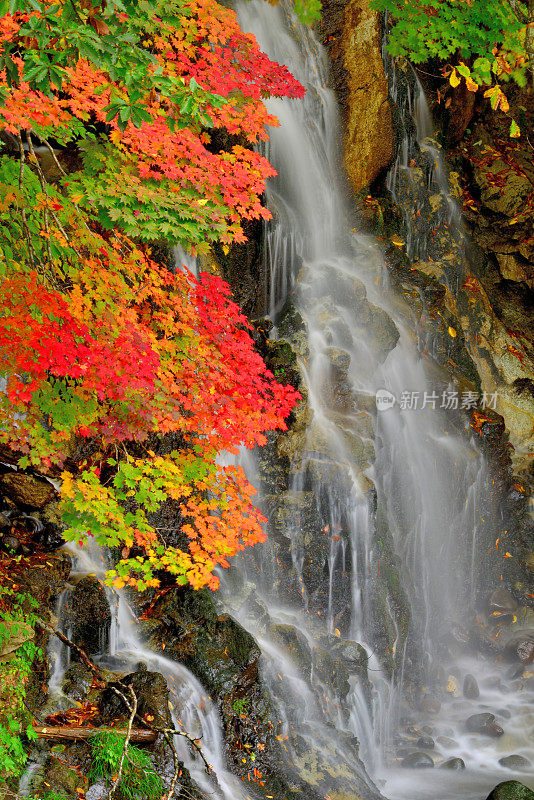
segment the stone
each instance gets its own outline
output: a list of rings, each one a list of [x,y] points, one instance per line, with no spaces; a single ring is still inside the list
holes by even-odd
[[[18,504],[32,508],[42,508],[56,496],[56,490],[52,484],[45,480],[40,480],[30,475],[18,472],[11,472],[0,476],[0,489],[10,498]]]
[[[171,727],[172,721],[169,708],[168,689],[166,680],[162,674],[144,669],[125,676],[121,682],[126,685],[131,685],[136,695],[138,703],[137,713],[142,717],[148,717],[150,722],[157,727]],[[123,702],[110,688],[106,688],[98,702],[101,720],[104,724],[108,724],[115,719],[127,716],[127,711]]]
[[[440,768],[454,770],[461,770],[465,769],[465,763],[463,759],[459,757],[453,757],[440,764]]]
[[[497,613],[498,615],[507,614],[513,614],[516,609],[517,609],[518,605],[515,599],[508,590],[501,588],[497,588],[492,594],[489,599],[489,610],[491,614]]]
[[[476,714],[469,717],[466,721],[466,729],[470,732],[478,733],[494,737],[498,737],[503,735],[504,731],[498,724],[493,714],[486,712],[484,713]]]
[[[111,613],[104,589],[98,580],[91,576],[86,576],[77,584],[67,605],[67,615],[73,631],[72,636],[73,641],[89,655],[99,653],[104,650],[108,640],[111,621]]]
[[[28,623],[5,620],[2,623],[3,632],[0,641],[0,660],[3,660],[18,649],[21,645],[35,637],[35,631]]]
[[[402,767],[416,769],[434,767],[434,761],[430,756],[422,752],[416,752],[407,756],[402,760],[401,765]]]
[[[497,785],[488,796],[486,800],[534,800],[534,792],[526,786],[518,781],[513,780],[503,782]]]
[[[441,746],[448,748],[458,747],[458,742],[451,738],[446,736],[439,736],[436,740]]]
[[[421,736],[417,741],[417,746],[423,749],[433,749],[435,745],[434,740],[429,736]]]
[[[345,162],[348,175],[354,190],[359,191],[370,183],[392,160],[394,148],[394,136],[391,111],[388,98],[388,87],[381,54],[382,25],[379,13],[370,9],[368,0],[349,0],[345,9],[342,39],[343,58],[349,92],[347,107]]]
[[[481,200],[484,206],[495,212],[509,217],[513,217],[522,211],[526,201],[532,190],[532,185],[527,176],[514,170],[500,158],[498,158],[490,164],[481,166],[474,164],[474,178],[480,190]],[[498,173],[500,181],[494,180]]]
[[[49,797],[75,798],[83,795],[85,788],[84,779],[72,768],[65,764],[57,758],[51,755],[46,760],[43,766],[40,776],[32,787],[32,793],[41,800],[45,800]]]
[[[82,663],[72,663],[65,672],[63,688],[64,693],[76,701],[81,702],[86,699],[93,682],[93,675]]]
[[[475,677],[471,674],[467,674],[464,679],[463,686],[463,695],[468,699],[475,699],[479,698],[480,693],[479,689],[478,684]]]
[[[528,768],[532,763],[526,758],[518,754],[512,754],[499,759],[499,764],[507,768],[512,769],[521,769]]]

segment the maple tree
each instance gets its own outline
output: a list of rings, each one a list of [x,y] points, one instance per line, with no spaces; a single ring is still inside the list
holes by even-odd
[[[199,252],[216,239],[226,244],[243,240],[242,220],[269,217],[259,200],[267,176],[275,174],[266,159],[245,145],[266,137],[266,126],[278,124],[262,103],[266,95],[301,97],[304,89],[285,69],[266,58],[253,37],[240,31],[235,14],[212,0],[173,0],[145,2],[75,0],[57,3],[13,0],[0,23],[0,130],[5,146],[0,158],[0,354],[5,385],[0,397],[0,440],[17,454],[19,468],[61,476],[61,507],[68,539],[120,548],[121,556],[108,578],[117,588],[128,584],[141,590],[159,584],[159,570],[170,572],[178,583],[217,588],[215,568],[244,547],[263,539],[262,517],[251,501],[254,491],[238,466],[222,466],[221,455],[264,443],[266,431],[281,428],[299,396],[291,387],[279,385],[254,349],[247,322],[222,278],[170,268],[154,260],[148,243],[161,240]],[[175,525],[171,535],[158,524],[160,508],[169,501],[175,505]],[[85,440],[94,444],[78,464],[73,455]]]
[[[442,61],[452,60],[443,68],[443,74],[454,88],[464,81],[468,91],[475,92],[482,89],[493,110],[509,111],[509,104],[503,87],[511,80],[524,87],[529,72],[534,87],[534,1],[506,0],[429,0],[406,3],[399,0],[373,0],[372,7],[388,12],[392,21],[388,39],[388,50],[392,56],[408,58],[415,63],[423,63],[434,57]],[[519,125],[512,119],[509,133],[513,137],[520,135]]]

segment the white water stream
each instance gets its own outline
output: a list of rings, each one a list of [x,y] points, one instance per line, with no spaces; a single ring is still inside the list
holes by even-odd
[[[342,139],[337,106],[330,86],[327,57],[311,30],[304,30],[286,10],[256,1],[239,4],[240,26],[254,33],[265,53],[286,66],[308,89],[304,101],[270,99],[268,106],[282,124],[271,132],[268,156],[280,174],[268,184],[267,199],[275,218],[267,233],[267,267],[270,271],[270,314],[280,311],[290,288],[292,302],[304,322],[305,334],[299,334],[297,350],[310,413],[304,443],[290,465],[290,492],[297,498],[310,493],[321,512],[330,541],[321,603],[312,597],[306,579],[306,551],[299,512],[286,520],[284,533],[303,598],[287,599],[281,589],[286,581],[276,542],[256,548],[235,567],[244,586],[241,598],[236,590],[236,576],[227,582],[226,601],[234,616],[258,638],[264,654],[263,675],[288,730],[303,731],[311,752],[322,752],[331,789],[340,789],[345,779],[331,769],[334,761],[366,783],[365,775],[344,749],[347,733],[357,735],[366,769],[389,798],[482,799],[501,780],[517,777],[533,787],[533,769],[512,773],[497,763],[507,753],[524,754],[534,765],[532,690],[523,679],[510,680],[509,667],[471,653],[465,642],[485,589],[486,551],[506,525],[493,498],[492,479],[464,413],[439,409],[443,391],[455,389],[439,369],[421,357],[402,302],[390,291],[382,257],[375,242],[355,232],[340,164]],[[334,635],[363,644],[369,656],[368,672],[373,687],[370,702],[364,683],[354,677],[349,695],[344,699],[296,664],[293,649],[280,641],[279,628],[288,625],[313,650],[332,647],[336,616],[336,592],[351,595],[352,617],[350,627]],[[403,184],[398,176],[409,171],[412,146],[432,160],[427,188],[443,205],[441,224],[462,250],[461,218],[448,192],[439,149],[431,139],[430,117],[419,85],[407,94],[420,144],[405,136],[389,184],[398,200]],[[379,630],[377,585],[383,530],[390,534],[411,619],[405,639],[390,589],[382,604],[401,651],[393,674],[388,670]],[[431,754],[437,766],[451,756],[463,757],[468,767],[464,771],[399,769],[395,753],[399,730],[410,724],[430,725],[436,745]],[[364,401],[383,389],[396,400],[394,407],[373,414],[375,458],[355,457],[354,432],[367,445]],[[440,710],[411,712],[403,698],[410,685],[443,691],[451,674],[460,688],[446,694]],[[506,733],[498,739],[465,732],[465,718],[484,711],[494,712]],[[414,231],[406,211],[406,230],[412,255],[426,257],[425,231]],[[395,323],[400,339],[387,355],[381,344],[386,314]],[[460,692],[465,674],[476,674],[481,697],[469,701]],[[344,398],[335,397],[335,365],[342,364]],[[404,392],[419,396],[419,410],[401,407]],[[365,490],[367,477],[376,485],[378,513]],[[454,289],[461,275],[461,255],[449,278]],[[269,619],[249,612],[260,601]],[[298,763],[299,749],[295,744],[288,758]],[[254,483],[257,468],[248,460],[249,475]],[[350,585],[346,582],[347,561],[351,562]],[[372,306],[362,300],[362,283]]]
[[[175,737],[174,741],[178,753],[198,788],[211,800],[245,800],[249,797],[236,777],[228,771],[226,764],[221,720],[215,704],[192,673],[182,665],[148,648],[139,637],[136,617],[123,591],[117,592],[104,586],[103,581],[108,564],[100,548],[68,546],[67,550],[74,560],[70,578],[75,582],[86,575],[94,576],[104,587],[111,612],[111,624],[108,647],[93,659],[101,666],[125,674],[136,670],[142,662],[149,670],[161,673],[167,681],[170,699],[169,707],[175,728],[199,739],[205,756],[213,771],[215,777],[208,775],[203,762],[183,737]],[[49,684],[49,696],[54,710],[63,706],[61,688],[69,661],[68,649],[52,637],[49,650],[51,673]],[[67,589],[60,597],[58,607],[60,621],[65,618],[65,600],[71,590]],[[169,752],[169,771],[166,777],[169,781],[172,774]]]

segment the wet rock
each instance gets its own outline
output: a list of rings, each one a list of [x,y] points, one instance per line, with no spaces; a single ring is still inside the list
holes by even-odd
[[[164,638],[169,652],[195,674],[209,692],[217,697],[233,692],[237,684],[241,686],[242,676],[246,676],[259,657],[259,650],[252,636],[226,614],[219,614],[215,606],[210,592],[185,589],[174,589],[164,595],[154,608],[152,617],[160,622],[161,627],[158,635],[153,635],[152,644],[159,643]]]
[[[463,695],[468,699],[477,699],[480,694],[478,684],[475,677],[471,674],[467,674],[464,679],[463,686]]]
[[[345,164],[354,190],[358,191],[371,182],[390,162],[393,155],[394,138],[391,111],[388,99],[388,88],[381,53],[381,27],[380,14],[370,9],[368,0],[351,0],[345,7],[341,42],[342,66],[345,75],[344,88],[348,95],[348,101],[345,108],[346,126]],[[332,51],[335,60],[336,51]]]
[[[54,756],[49,756],[46,760],[38,778],[32,787],[32,793],[41,800],[47,800],[48,797],[55,796],[59,796],[67,798],[77,798],[83,795],[85,787],[84,779],[79,775],[77,771],[65,764]]]
[[[486,800],[534,800],[534,792],[526,786],[518,781],[513,780],[503,782],[497,785],[488,796]]]
[[[401,762],[401,766],[407,768],[416,768],[414,769],[434,767],[434,761],[428,754],[421,752],[415,752],[405,757]]]
[[[132,687],[136,695],[138,703],[138,713],[140,717],[145,718],[156,727],[170,727],[172,722],[168,702],[168,690],[167,683],[163,675],[159,673],[142,669],[123,678],[121,682]],[[127,716],[127,711],[122,700],[110,688],[106,688],[98,702],[101,721],[106,725],[114,720]]]
[[[296,628],[291,625],[285,624],[272,624],[269,629],[271,637],[285,648],[288,654],[304,674],[310,674],[312,658],[310,649],[302,634],[300,634]]]
[[[532,185],[527,176],[514,170],[499,157],[493,163],[482,166],[475,165],[474,176],[479,189],[482,202],[486,207],[495,212],[512,218],[522,210],[527,199],[532,191]],[[498,173],[500,180],[495,180]]]
[[[93,674],[80,663],[72,663],[66,671],[63,686],[64,693],[73,699],[79,702],[85,700],[92,685],[93,679]]]
[[[433,749],[435,745],[434,740],[429,736],[421,736],[417,741],[417,746],[423,749]]]
[[[433,697],[425,694],[419,699],[418,704],[418,709],[426,713],[435,714],[439,713],[441,706],[440,701]]]
[[[75,586],[67,611],[68,618],[73,631],[72,640],[89,655],[103,651],[108,641],[111,618],[110,608],[103,588],[97,579],[91,576],[86,576]]]
[[[349,678],[349,672],[342,660],[323,648],[315,647],[313,653],[313,660],[314,674],[329,687],[330,686],[334,687],[341,698],[345,698],[350,689]]]
[[[449,748],[458,747],[458,742],[451,738],[446,736],[439,736],[436,740],[442,747]]]
[[[18,504],[32,508],[41,508],[51,501],[56,494],[56,490],[52,484],[45,480],[40,480],[32,476],[17,472],[5,474],[0,477],[0,489],[9,497]]]
[[[512,754],[499,759],[499,764],[507,768],[512,769],[523,769],[528,767],[532,764],[528,759],[518,754]]]
[[[444,762],[440,764],[440,768],[444,769],[457,770],[461,770],[465,769],[465,763],[463,759],[459,757],[453,757]]]
[[[2,551],[11,554],[18,554],[21,550],[21,544],[18,538],[12,534],[9,534],[0,538],[0,547]]]
[[[497,723],[494,715],[488,712],[476,714],[469,717],[466,721],[466,729],[470,732],[478,733],[494,737],[498,737],[503,735],[504,731]]]
[[[518,606],[517,602],[510,592],[503,588],[499,588],[493,592],[489,600],[489,608],[490,614],[499,616],[505,614],[512,615]]]

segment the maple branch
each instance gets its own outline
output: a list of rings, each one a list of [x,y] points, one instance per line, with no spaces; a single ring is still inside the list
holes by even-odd
[[[20,131],[18,129],[16,136],[19,148],[20,162],[18,186],[22,196],[21,199],[21,211],[23,230],[28,246],[31,267],[35,269],[36,256],[27,221],[26,211],[23,204],[24,175],[26,158],[24,148]]]
[[[28,144],[28,148],[36,167],[40,184],[43,192],[48,200],[47,183],[40,164],[38,160],[34,149],[30,131],[26,131],[26,139]],[[48,218],[48,210],[45,203],[43,210],[45,231],[46,233],[46,244],[48,260],[51,271],[51,282],[55,285],[54,269],[50,241],[50,230]]]
[[[34,133],[42,144],[47,148],[56,166],[60,172],[64,177],[68,177],[68,173],[64,170],[57,157],[53,148],[47,139],[36,133],[30,128],[30,133]],[[71,200],[79,214],[85,227],[91,232],[91,230],[86,221],[84,216],[77,203]]]

